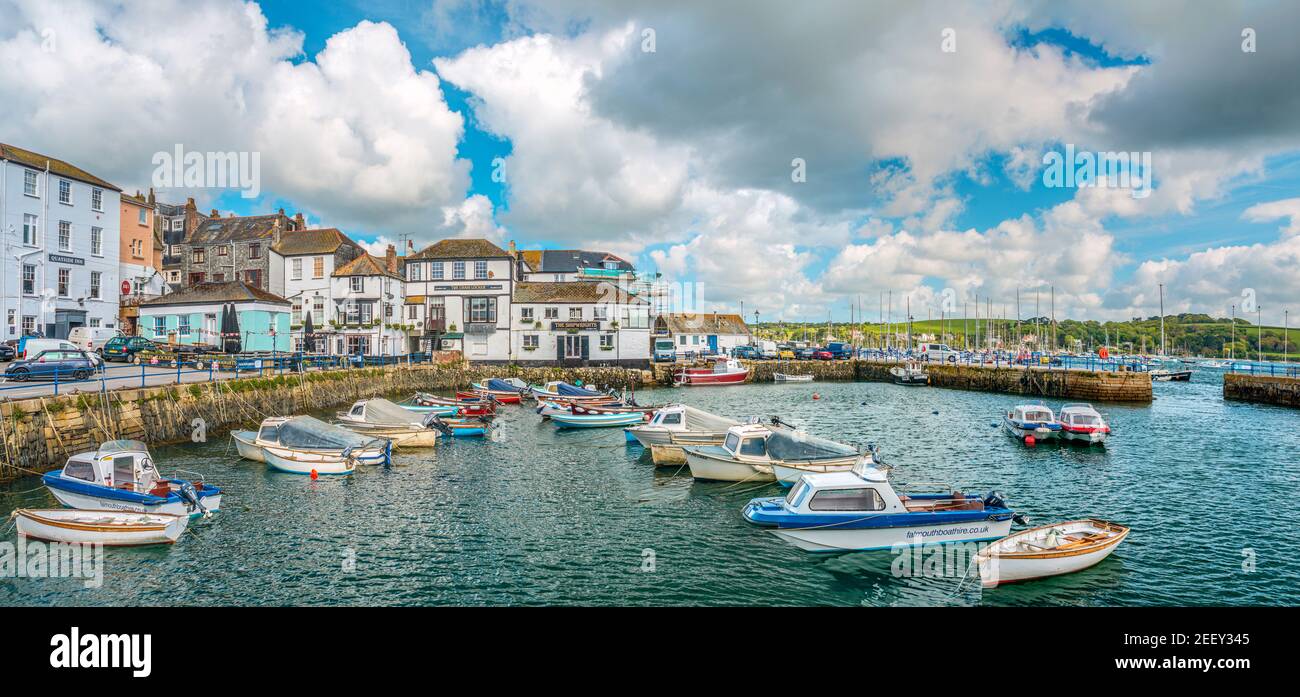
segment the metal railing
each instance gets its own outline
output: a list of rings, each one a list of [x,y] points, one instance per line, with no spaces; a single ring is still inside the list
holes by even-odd
[[[1238,361],[1230,364],[1223,370],[1236,374],[1244,374],[1258,376],[1285,377],[1300,378],[1300,364],[1282,364],[1267,362],[1244,362]]]

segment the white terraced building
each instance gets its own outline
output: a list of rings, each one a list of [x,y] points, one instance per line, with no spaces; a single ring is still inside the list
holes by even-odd
[[[615,284],[601,281],[516,282],[511,311],[514,340],[512,361],[524,365],[564,364],[583,365],[619,365],[633,367],[647,367],[650,355],[650,304],[645,300],[630,294]]]

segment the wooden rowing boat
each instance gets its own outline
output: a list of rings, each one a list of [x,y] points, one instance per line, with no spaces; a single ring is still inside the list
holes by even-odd
[[[1130,532],[1128,527],[1097,519],[1083,519],[1036,527],[1010,535],[991,544],[975,557],[983,586],[991,588],[1000,584],[1071,573],[1091,567],[1108,557]]]
[[[115,510],[37,509],[16,509],[14,513],[18,533],[26,537],[73,544],[99,544],[111,546],[132,546],[174,543],[188,526],[189,516],[157,513],[144,513]]]

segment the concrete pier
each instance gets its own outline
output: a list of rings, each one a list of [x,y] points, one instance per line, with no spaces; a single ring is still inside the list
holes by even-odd
[[[1223,395],[1225,399],[1271,404],[1292,407],[1300,407],[1300,378],[1294,377],[1252,375],[1234,373],[1225,373],[1224,379]]]

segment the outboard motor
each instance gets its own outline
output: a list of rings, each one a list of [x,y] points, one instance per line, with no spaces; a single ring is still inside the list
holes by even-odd
[[[434,427],[434,423],[437,419],[437,415],[433,413],[426,413],[420,423],[426,428]]]
[[[197,509],[205,518],[211,515],[201,501],[194,486],[189,481],[180,482],[178,493],[182,500],[186,502],[188,510],[192,512]]]
[[[452,436],[452,428],[436,416],[431,414],[432,418],[431,425],[442,433],[444,436]]]
[[[983,505],[987,508],[1006,508],[1005,500],[1000,492],[993,490],[987,494],[983,501]]]

